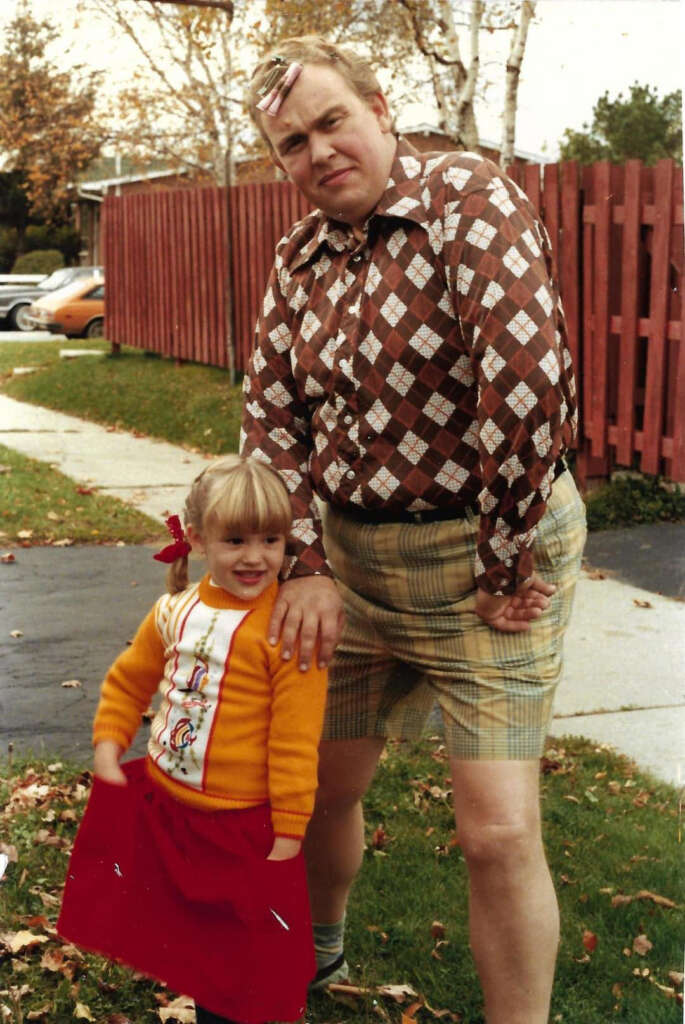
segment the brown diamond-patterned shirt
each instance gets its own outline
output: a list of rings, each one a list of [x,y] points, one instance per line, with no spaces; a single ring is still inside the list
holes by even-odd
[[[492,163],[471,153],[421,153],[400,139],[385,193],[365,224],[361,242],[350,227],[315,211],[296,224],[279,244],[257,327],[256,341],[246,382],[241,451],[272,463],[285,476],[296,512],[286,576],[327,572],[315,495],[337,507],[387,512],[478,507],[481,525],[474,568],[476,584],[492,593],[510,593],[533,572],[531,546],[550,491],[556,460],[572,442],[576,432],[575,384],[549,239],[527,197]]]

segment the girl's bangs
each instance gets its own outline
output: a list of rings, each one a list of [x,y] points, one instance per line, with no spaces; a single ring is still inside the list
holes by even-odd
[[[258,480],[251,476],[241,482],[243,486],[223,488],[217,488],[216,498],[208,503],[205,516],[205,526],[216,526],[223,532],[238,534],[282,534],[288,536],[292,523],[292,510],[287,492],[284,486],[277,477]]]

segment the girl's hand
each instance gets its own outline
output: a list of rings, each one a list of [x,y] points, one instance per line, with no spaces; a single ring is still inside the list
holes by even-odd
[[[291,859],[297,856],[301,850],[302,841],[297,839],[281,836],[276,836],[271,850],[266,860],[278,861]]]
[[[123,752],[123,748],[113,740],[104,740],[95,745],[94,758],[94,772],[97,777],[106,782],[116,785],[127,785],[127,779],[119,764],[119,760]]]

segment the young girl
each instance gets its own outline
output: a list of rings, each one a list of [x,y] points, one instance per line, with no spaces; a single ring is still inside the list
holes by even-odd
[[[292,517],[288,493],[278,473],[257,460],[228,456],[214,462],[194,481],[185,506],[186,537],[176,516],[168,524],[176,541],[155,557],[170,563],[169,593],[160,598],[105,678],[94,724],[94,785],[70,862],[58,930],[66,939],[123,962],[196,999],[198,1024],[258,1024],[270,1020],[294,1020],[303,1013],[307,985],[315,971],[301,843],[315,798],[318,743],[325,701],[326,673],[314,666],[304,673],[265,639]],[[157,688],[162,700],[152,725],[146,758],[119,765]],[[188,586],[187,556],[191,548],[205,556],[208,571],[199,583]]]

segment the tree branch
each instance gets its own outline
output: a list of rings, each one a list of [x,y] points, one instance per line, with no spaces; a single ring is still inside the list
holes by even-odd
[[[234,12],[234,5],[232,0],[137,0],[137,2],[164,3],[168,3],[178,5],[205,8],[214,8],[223,10],[229,14],[232,19]]]

